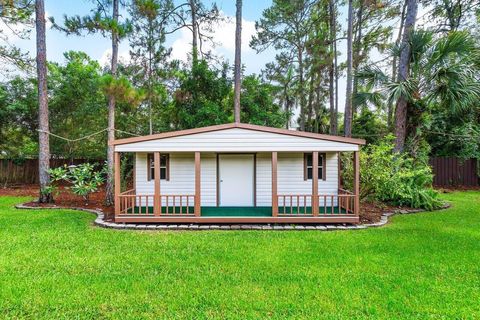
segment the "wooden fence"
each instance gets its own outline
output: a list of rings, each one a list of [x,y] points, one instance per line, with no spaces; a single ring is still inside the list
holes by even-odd
[[[28,159],[19,161],[7,159],[0,159],[0,186],[16,184],[36,184],[39,182],[38,171],[38,159]],[[65,165],[75,165],[87,162],[98,163],[103,163],[103,160],[69,159],[52,159],[50,162],[50,167],[53,168]]]
[[[477,159],[465,159],[467,160],[451,157],[435,157],[430,159],[430,164],[434,174],[434,178],[433,185],[439,187],[454,187],[458,186],[471,187],[476,187],[480,185],[478,161]]]

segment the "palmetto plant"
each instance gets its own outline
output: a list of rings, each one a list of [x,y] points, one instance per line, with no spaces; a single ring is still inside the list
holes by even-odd
[[[438,38],[431,31],[416,31],[410,37],[411,52],[410,63],[410,77],[405,81],[400,81],[393,79],[379,68],[375,67],[368,67],[361,70],[356,74],[361,84],[360,90],[354,98],[356,103],[367,106],[385,106],[385,102],[392,105],[402,96],[407,99],[410,112],[418,113],[439,108],[455,113],[459,113],[479,106],[478,101],[480,97],[480,50],[477,43],[467,32],[455,31]],[[395,47],[391,49],[392,55],[399,55],[401,48]]]

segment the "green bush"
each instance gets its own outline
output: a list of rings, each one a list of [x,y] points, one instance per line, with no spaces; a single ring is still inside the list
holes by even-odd
[[[360,153],[360,181],[361,185],[360,196],[362,199],[385,202],[393,205],[406,206],[414,208],[422,208],[428,210],[432,210],[441,206],[442,202],[438,198],[438,194],[432,187],[433,176],[431,169],[426,161],[416,161],[405,153],[399,154],[394,152],[393,136],[387,136],[378,143],[366,146]],[[353,167],[350,158],[344,160],[344,183],[346,187],[351,187],[351,183],[353,175]]]
[[[95,165],[88,163],[84,163],[76,166],[65,166],[52,169],[49,171],[52,183],[63,180],[69,183],[70,185],[69,189],[75,194],[83,197],[88,204],[90,194],[97,191],[105,180],[104,175],[104,170],[95,171]],[[53,189],[54,184],[51,184]]]

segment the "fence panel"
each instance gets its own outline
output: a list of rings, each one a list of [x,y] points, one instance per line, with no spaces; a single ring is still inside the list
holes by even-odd
[[[449,157],[434,157],[430,159],[430,164],[432,168],[434,176],[433,184],[438,187],[453,187],[457,186],[476,187],[480,185],[478,171],[478,160],[473,158],[464,160],[459,158]]]
[[[39,182],[38,171],[38,159],[27,159],[20,161],[16,161],[9,159],[0,159],[0,185],[23,184],[36,184]],[[65,165],[76,165],[87,162],[96,163],[103,163],[103,160],[71,159],[50,159],[50,167],[53,168]]]

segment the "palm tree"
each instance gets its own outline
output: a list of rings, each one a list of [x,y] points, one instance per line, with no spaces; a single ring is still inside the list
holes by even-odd
[[[405,99],[407,111],[406,116],[406,134],[412,137],[417,135],[417,130],[421,124],[421,115],[439,108],[458,114],[468,109],[475,108],[480,97],[480,84],[476,76],[480,70],[480,66],[477,60],[480,55],[480,50],[476,45],[475,39],[466,32],[454,31],[443,37],[435,38],[434,33],[427,31],[418,31],[411,34],[409,38],[409,43],[411,50],[409,58],[410,64],[410,73],[409,78],[403,81],[397,79],[393,79],[377,68],[369,67],[359,71],[356,75],[362,85],[362,89],[354,98],[358,103],[373,106],[385,105],[382,101],[393,103],[401,98]],[[395,47],[392,52],[399,55],[401,50]]]

